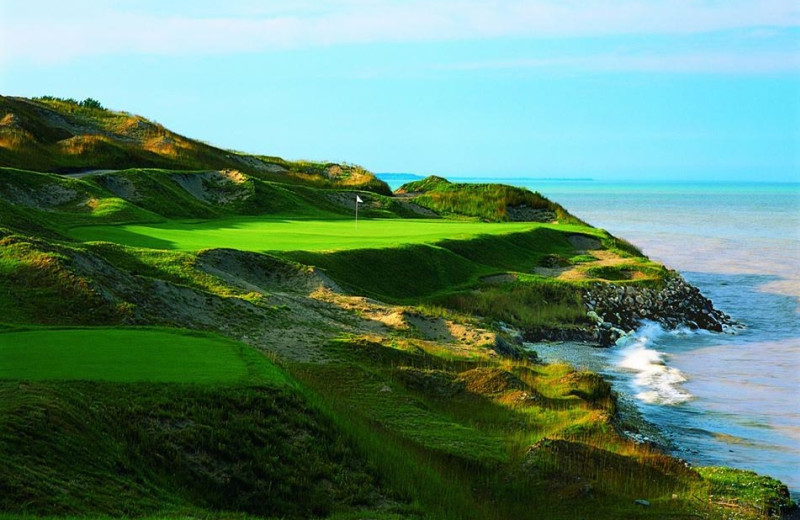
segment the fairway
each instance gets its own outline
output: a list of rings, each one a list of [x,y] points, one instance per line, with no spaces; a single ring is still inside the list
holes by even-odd
[[[212,335],[155,329],[88,328],[84,329],[50,329],[0,334],[0,379],[25,380],[87,380],[121,382],[184,382],[201,383],[232,382],[244,379],[249,373],[249,364],[242,354],[245,347],[231,340]]]
[[[196,250],[208,248],[229,248],[254,251],[327,251],[351,249],[394,247],[406,244],[433,243],[446,239],[464,239],[484,234],[500,234],[530,230],[542,224],[528,222],[492,223],[469,221],[407,219],[375,219],[359,221],[357,228],[354,220],[300,220],[254,217],[240,217],[207,221],[172,221],[149,225],[86,226],[73,228],[68,232],[74,238],[84,241],[106,241],[137,247],[180,250]]]

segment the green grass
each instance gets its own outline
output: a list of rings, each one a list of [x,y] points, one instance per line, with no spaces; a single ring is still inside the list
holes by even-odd
[[[331,252],[297,251],[281,254],[301,263],[321,267],[337,282],[355,292],[387,301],[409,304],[444,302],[449,296],[473,289],[481,285],[481,278],[486,275],[510,271],[525,273],[537,266],[543,256],[557,252],[567,254],[574,250],[566,239],[569,233],[582,232],[593,234],[601,232],[581,226],[526,223],[495,223],[484,225],[498,229],[519,225],[527,226],[529,230],[516,233],[485,234],[462,240],[447,239],[434,244],[410,244],[387,251],[383,249],[361,249]]]
[[[725,467],[701,467],[696,470],[709,482],[711,494],[715,497],[718,503],[735,503],[756,510],[764,517],[770,517],[777,516],[781,507],[785,508],[791,504],[787,488],[778,480],[749,471]]]
[[[271,518],[298,518],[324,517],[335,509],[346,511],[387,501],[371,469],[326,418],[291,387],[260,384],[248,385],[202,385],[89,382],[0,382],[0,512],[49,516],[167,517],[202,518],[215,513],[225,518],[249,515]]]
[[[412,199],[415,203],[444,215],[464,215],[490,221],[510,221],[509,207],[527,207],[528,209],[543,210],[553,218],[563,222],[582,223],[562,207],[539,194],[523,188],[494,183],[490,184],[452,183],[443,178],[432,176],[421,180],[408,183],[400,187],[397,191],[418,194]]]
[[[228,383],[244,380],[259,364],[268,366],[259,370],[259,377],[272,381],[280,381],[282,376],[276,369],[270,370],[271,363],[265,359],[258,361],[256,357],[263,357],[238,343],[219,336],[195,332],[160,329],[116,328],[41,329],[0,334],[0,379],[39,381],[55,380],[75,381],[217,383]]]
[[[12,113],[16,124],[0,126],[0,165],[46,172],[65,172],[98,169],[161,168],[176,170],[205,170],[236,169],[265,180],[327,188],[341,187],[361,189],[385,195],[391,195],[389,187],[369,172],[355,165],[283,160],[275,157],[256,156],[219,148],[177,134],[156,123],[132,114],[83,105],[75,101],[47,96],[36,99],[0,96],[0,117]]]
[[[245,176],[240,184],[222,182],[207,171],[170,170],[150,168],[136,168],[76,179],[45,173],[0,167],[0,225],[19,231],[45,236],[62,236],[67,229],[81,226],[166,223],[182,219],[204,220],[260,216],[277,219],[352,219],[355,188],[347,194],[324,188],[265,181],[254,176]],[[420,216],[392,197],[358,191],[365,202],[359,210],[362,218],[416,218]],[[183,187],[187,182],[194,187],[205,186],[208,192],[222,197],[199,198]]]
[[[573,284],[531,276],[525,279],[496,286],[489,286],[466,292],[458,292],[444,296],[439,303],[462,312],[505,322],[535,334],[543,330],[562,329],[583,324],[587,321],[585,308],[583,304],[580,288]]]
[[[84,241],[108,241],[131,246],[161,249],[192,250],[221,247],[255,251],[325,251],[393,247],[409,244],[433,243],[447,239],[464,239],[484,234],[503,234],[530,230],[540,225],[532,223],[486,223],[470,221],[379,219],[360,220],[357,228],[353,219],[309,220],[254,217],[237,217],[204,221],[176,221],[147,225],[94,226],[72,228],[69,233],[73,238]]]
[[[689,493],[702,492],[702,480],[675,460],[636,445],[616,435],[608,419],[615,405],[608,384],[595,374],[576,372],[564,365],[535,366],[523,362],[476,360],[463,356],[445,357],[425,352],[399,340],[380,344],[352,337],[336,342],[329,347],[339,355],[339,363],[294,366],[292,371],[305,387],[315,390],[310,399],[328,412],[338,427],[347,432],[392,488],[416,501],[429,519],[472,518],[481,519],[526,518],[532,513],[541,518],[684,518],[696,508]],[[654,504],[647,512],[634,504],[633,498],[646,497]],[[537,451],[528,449],[541,440],[544,444]]]

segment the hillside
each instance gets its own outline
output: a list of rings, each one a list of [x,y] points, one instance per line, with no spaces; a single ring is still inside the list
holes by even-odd
[[[466,184],[452,183],[441,177],[432,176],[419,180],[406,183],[396,190],[396,194],[413,201],[414,203],[443,215],[464,215],[490,221],[539,221],[544,222],[559,221],[567,223],[582,223],[558,204],[547,199],[539,194],[521,188],[499,184]]]
[[[356,166],[325,163],[287,161],[276,157],[255,156],[217,148],[202,142],[184,137],[140,116],[104,109],[97,101],[81,102],[51,97],[31,99],[0,96],[0,166],[56,173],[68,173],[92,170],[123,170],[133,168],[159,168],[175,170],[238,170],[265,180],[325,187],[349,187],[388,195],[390,191],[387,185],[362,168]]]
[[[619,414],[617,398],[602,377],[561,365],[544,365],[520,339],[569,338],[607,344],[645,317],[673,326],[686,325],[713,329],[727,318],[675,273],[641,255],[632,245],[586,224],[536,193],[497,185],[461,185],[434,178],[408,186],[397,196],[297,176],[227,164],[141,164],[142,142],[123,149],[127,163],[79,178],[35,169],[64,160],[53,124],[34,126],[39,115],[5,133],[0,186],[0,518],[72,517],[417,519],[616,518],[765,518],[788,511],[791,503],[781,482],[736,470],[691,467],[632,434],[647,426],[634,416]],[[63,101],[10,100],[17,121]],[[357,227],[353,216],[356,195],[363,199]],[[20,134],[19,143],[8,147],[9,135]],[[83,167],[96,156],[87,150]],[[625,301],[647,301],[633,309]]]

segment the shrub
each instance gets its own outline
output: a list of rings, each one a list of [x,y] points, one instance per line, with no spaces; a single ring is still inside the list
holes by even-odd
[[[86,108],[97,109],[102,109],[104,108],[101,103],[97,100],[88,96],[86,99],[79,103],[82,107]]]

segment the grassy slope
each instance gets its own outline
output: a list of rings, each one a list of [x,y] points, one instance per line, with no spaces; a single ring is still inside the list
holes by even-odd
[[[0,166],[51,172],[63,172],[100,169],[161,168],[178,170],[237,169],[265,180],[322,187],[351,187],[389,195],[390,191],[387,185],[362,168],[355,166],[308,162],[292,162],[277,158],[255,156],[220,149],[174,133],[158,124],[132,114],[82,106],[68,100],[50,99],[30,99],[0,96]]]
[[[410,195],[415,203],[445,215],[464,215],[491,221],[504,221],[513,220],[509,208],[522,207],[549,212],[554,218],[563,222],[580,223],[580,221],[568,213],[564,208],[535,192],[511,186],[499,184],[476,184],[452,183],[440,177],[431,176],[424,179],[407,183],[398,188],[397,193]]]
[[[644,517],[681,518],[708,495],[708,485],[694,474],[616,436],[607,421],[610,410],[607,389],[600,379],[572,373],[566,367],[534,367],[463,354],[397,337],[384,342],[355,338],[338,341],[325,349],[337,362],[324,364],[289,364],[285,367],[303,384],[313,408],[329,420],[340,439],[378,475],[383,487],[398,503],[390,514],[426,512],[432,518],[508,518],[536,510],[550,518],[570,518],[579,513],[597,518]],[[226,289],[212,284],[193,267],[193,254],[127,249],[139,261],[138,271],[151,276],[163,277],[219,293]],[[159,497],[149,502],[137,495],[124,502],[134,513],[208,507],[213,502],[174,497],[172,491],[149,491],[149,496]],[[323,504],[320,513],[352,504],[349,493],[362,497],[355,502],[374,509],[375,482],[363,476],[358,489]],[[93,481],[94,490],[100,497],[82,495],[69,511],[120,513],[101,497],[109,489]],[[271,501],[267,509],[248,509],[254,505],[214,502],[219,507],[273,514],[286,510]],[[526,448],[547,438],[563,439],[567,444],[547,444],[530,459]],[[132,398],[130,406],[164,406],[146,396]],[[761,504],[775,499],[778,483],[773,483],[759,498]],[[653,510],[640,510],[631,501],[642,496],[654,503]],[[334,472],[345,471],[340,461],[317,462]],[[150,460],[135,462],[140,472],[152,464]],[[244,488],[227,488],[228,495],[244,493]],[[158,452],[159,437],[145,450]],[[227,401],[239,399],[226,391]],[[124,257],[105,254],[106,258],[118,260]],[[58,444],[59,439],[51,437],[45,442]],[[194,417],[185,410],[179,417]],[[189,467],[191,475],[202,470]],[[230,456],[226,453],[214,452],[214,456]],[[72,438],[72,443],[90,442]],[[728,488],[728,497],[738,489]],[[246,429],[235,434],[250,435]],[[672,501],[673,492],[681,498]],[[483,490],[477,494],[466,490]]]
[[[234,187],[244,195],[229,202],[200,199],[182,187],[176,179],[195,176],[202,177],[205,172],[134,169],[80,179],[66,178],[57,175],[0,167],[0,226],[50,237],[62,235],[72,227],[86,225],[165,222],[171,219],[215,219],[248,215],[275,215],[284,218],[351,218],[353,210],[340,202],[341,195],[339,191],[275,183],[248,176],[243,184]],[[363,192],[345,192],[347,200],[353,200],[356,193],[369,202],[359,212],[365,218],[418,217],[389,197]]]
[[[0,402],[0,510],[25,515],[193,515],[226,510],[272,517],[307,517],[372,505],[377,508],[394,502],[381,493],[377,478],[347,438],[282,370],[252,348],[220,337],[196,332],[161,329],[111,329],[107,328],[39,329],[0,333]]]
[[[567,367],[493,366],[457,358],[449,360],[358,340],[345,340],[330,346],[337,354],[337,364],[289,366],[303,384],[317,392],[301,391],[262,357],[251,357],[251,364],[267,366],[245,382],[207,386],[141,383],[1,382],[2,408],[0,483],[5,492],[0,499],[2,510],[19,513],[141,515],[199,514],[204,510],[238,511],[273,517],[303,517],[369,509],[374,517],[393,514],[439,518],[513,518],[533,508],[551,518],[591,513],[595,518],[638,517],[636,506],[626,497],[636,489],[654,501],[654,515],[679,517],[691,507],[690,497],[705,490],[701,479],[666,458],[640,450],[613,436],[594,437],[607,429],[608,386],[596,377],[573,373]],[[546,445],[535,453],[548,463],[528,462],[527,446],[551,435],[604,444],[603,449],[560,446],[566,453],[552,453]],[[584,461],[622,451],[613,464],[602,468],[565,467],[562,458],[574,449]],[[575,474],[582,474],[593,492],[578,503],[570,502]],[[674,492],[681,493],[681,501],[667,499]],[[519,399],[525,394],[537,396],[534,400]]]
[[[1,382],[0,429],[4,434],[0,440],[0,509],[18,514],[40,515],[195,516],[231,511],[267,517],[300,518],[329,514],[335,506],[344,510],[377,503],[381,496],[376,476],[328,418],[290,387],[264,383],[247,386],[217,386],[48,382],[33,383]]]
[[[157,170],[133,170],[83,180],[58,178],[50,175],[7,169],[0,171],[8,181],[0,190],[11,200],[21,192],[47,192],[57,186],[56,194],[75,193],[60,203],[33,207],[5,204],[7,211],[17,211],[22,226],[39,226],[81,239],[106,240],[140,247],[193,250],[210,247],[229,247],[248,250],[305,250],[287,254],[291,259],[324,268],[336,281],[357,292],[395,302],[443,304],[529,329],[578,325],[584,318],[578,287],[530,277],[513,283],[514,292],[486,286],[475,298],[468,291],[479,286],[481,276],[507,271],[528,273],[549,255],[578,259],[565,237],[575,233],[596,235],[613,248],[615,239],[602,232],[580,224],[502,223],[489,224],[473,221],[363,219],[357,232],[347,209],[330,202],[327,191],[267,183],[253,178],[246,181],[254,186],[252,199],[226,206],[197,199],[174,181],[175,175],[188,176],[192,173]],[[361,210],[367,217],[404,215],[396,203],[379,195],[363,195],[376,206]],[[131,186],[136,195],[125,201],[101,186],[119,184],[122,179]],[[531,305],[521,310],[508,296],[522,292]],[[549,302],[555,285],[561,295],[558,306],[539,303]],[[240,216],[242,211],[268,213],[270,218]],[[349,252],[318,254],[310,250],[355,249]],[[211,219],[202,221],[179,221],[175,216]],[[465,237],[487,232],[492,235],[465,241]],[[375,247],[396,247],[390,256]]]
[[[561,328],[575,326],[585,322],[586,316],[582,302],[580,285],[555,281],[531,275],[519,277],[501,286],[483,284],[482,278],[499,273],[528,273],[546,257],[555,254],[567,257],[574,255],[576,250],[565,238],[576,232],[603,234],[590,228],[565,225],[558,227],[527,224],[534,227],[531,231],[477,237],[469,240],[445,240],[432,245],[412,245],[396,248],[389,254],[379,249],[365,249],[327,253],[301,251],[285,253],[286,257],[299,262],[322,267],[336,281],[353,291],[386,301],[415,305],[441,305],[529,329]]]

